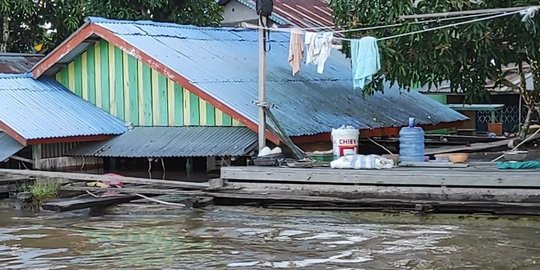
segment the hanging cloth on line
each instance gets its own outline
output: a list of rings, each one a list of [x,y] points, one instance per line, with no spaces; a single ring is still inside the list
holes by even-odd
[[[372,37],[364,37],[360,39],[351,41],[351,55],[352,65],[353,87],[362,89],[372,81],[372,76],[378,72],[381,68],[379,51],[376,38]]]
[[[298,29],[293,29],[291,32],[289,51],[288,61],[292,68],[292,72],[293,76],[297,74],[300,71],[301,63],[303,56],[304,49],[303,47],[302,34],[300,30]]]
[[[317,65],[317,73],[322,74],[324,70],[324,65],[329,56],[331,52],[332,46],[333,32],[320,32],[316,33],[310,32],[305,32],[305,42],[307,49],[306,64],[312,64]]]

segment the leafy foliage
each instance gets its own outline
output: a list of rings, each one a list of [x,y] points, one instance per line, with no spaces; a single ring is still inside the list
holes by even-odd
[[[538,63],[540,59],[540,14],[524,22],[520,13],[500,18],[391,39],[379,42],[382,62],[382,70],[374,84],[368,90],[382,90],[382,77],[406,89],[421,85],[436,86],[445,81],[449,81],[452,91],[463,90],[469,102],[486,99],[485,80],[502,80],[505,74],[505,67],[521,63],[530,64],[534,75],[540,75]],[[345,29],[350,29],[378,25],[388,25],[403,22],[403,26],[375,29],[370,31],[346,33],[348,38],[370,35],[377,37],[385,37],[472,19],[471,18],[420,23],[413,21],[399,21],[399,15],[423,14],[453,11],[538,5],[538,1],[526,0],[476,1],[468,0],[442,0],[434,1],[420,0],[412,1],[406,0],[398,1],[376,0],[330,0],[334,13],[336,26]],[[540,83],[535,80],[535,93],[525,93],[535,100],[537,105],[540,100]],[[344,44],[344,52],[348,54],[348,44]]]
[[[7,45],[7,51],[20,52],[30,52],[35,44],[42,43],[51,48],[57,45],[79,27],[86,16],[96,16],[117,19],[143,19],[173,22],[184,24],[205,25],[205,26],[216,25],[221,21],[221,7],[213,0],[87,0],[0,0],[0,23],[7,18],[9,22],[9,39],[3,41]],[[50,23],[50,30],[43,28]]]
[[[60,183],[55,181],[36,181],[35,183],[23,185],[20,189],[21,192],[28,192],[32,194],[34,201],[40,204],[45,200],[50,199],[57,198],[59,194]]]

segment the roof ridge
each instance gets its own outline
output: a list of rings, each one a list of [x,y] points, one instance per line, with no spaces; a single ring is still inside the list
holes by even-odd
[[[189,29],[199,29],[197,30],[204,29],[214,31],[255,31],[257,30],[237,27],[208,26],[201,26],[186,24],[182,24],[170,22],[163,22],[148,20],[125,20],[111,19],[100,17],[93,17],[91,16],[86,18],[86,21],[92,24],[101,24],[99,23],[108,24],[124,24],[145,25],[149,25],[157,27],[161,27]]]

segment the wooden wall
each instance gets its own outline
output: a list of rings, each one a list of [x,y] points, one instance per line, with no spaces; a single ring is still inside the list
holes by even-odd
[[[237,126],[241,125],[237,120],[217,109],[213,106],[135,58],[103,40],[96,43],[55,75],[56,79],[65,86],[79,96],[126,122],[130,122],[135,126]]]

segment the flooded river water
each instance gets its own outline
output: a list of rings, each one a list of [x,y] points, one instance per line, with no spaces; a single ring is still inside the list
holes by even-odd
[[[112,215],[90,216],[86,212],[56,214],[46,213],[34,214],[9,210],[0,210],[0,269],[287,269],[291,268],[316,269],[540,269],[540,220],[532,218],[499,218],[476,216],[445,216],[421,217],[410,214],[397,214],[274,210],[238,207],[215,207],[204,210],[187,210],[171,215]]]

